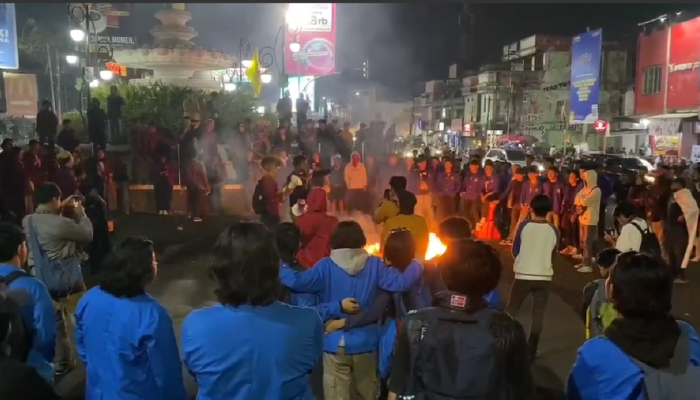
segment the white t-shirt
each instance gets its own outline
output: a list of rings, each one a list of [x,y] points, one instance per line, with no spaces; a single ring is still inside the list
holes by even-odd
[[[640,251],[642,240],[642,234],[640,230],[644,232],[649,229],[650,229],[646,221],[640,218],[635,218],[629,223],[625,224],[622,228],[615,244],[615,248],[621,252],[634,251]],[[632,224],[636,224],[640,229],[638,229]]]

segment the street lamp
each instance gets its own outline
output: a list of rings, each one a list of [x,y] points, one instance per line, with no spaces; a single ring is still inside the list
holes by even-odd
[[[70,32],[70,36],[73,41],[77,42],[81,42],[85,40],[86,34],[84,30],[76,28],[77,29],[71,29]]]
[[[242,60],[241,63],[242,67],[247,69],[251,67],[253,62],[251,61],[253,60]]]
[[[356,92],[355,94],[356,96],[360,96],[360,92]]]
[[[264,84],[269,84],[272,80],[272,75],[268,73],[264,73],[260,75],[261,82]]]
[[[69,64],[76,64],[78,61],[78,57],[77,55],[69,54],[67,55],[66,56],[66,62]]]
[[[295,41],[289,44],[289,48],[292,53],[296,53],[300,51],[301,47],[300,43],[299,43]]]
[[[91,81],[88,86],[91,88],[95,88],[99,86],[99,80],[97,79],[95,79]]]
[[[113,73],[112,71],[108,70],[101,70],[99,73],[101,79],[107,81],[112,79],[114,74]]]

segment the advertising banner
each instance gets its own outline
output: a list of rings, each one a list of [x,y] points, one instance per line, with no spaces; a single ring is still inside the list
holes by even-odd
[[[131,13],[131,3],[70,3],[71,9],[78,8],[83,8],[83,4],[87,4],[90,11],[90,17],[93,22],[90,28],[90,51],[101,57],[108,58],[109,49],[115,49],[136,48],[136,41],[134,35],[129,25]]]
[[[18,48],[16,22],[15,3],[0,3],[0,69],[7,70],[15,70],[19,69],[18,54]]]
[[[599,119],[598,111],[600,79],[602,35],[602,28],[579,35],[573,38],[572,46],[570,103],[569,122],[574,123],[592,124]]]
[[[668,53],[668,75],[666,109],[675,111],[688,110],[697,110],[700,96],[698,96],[700,64],[700,17],[691,20],[672,25],[671,31],[670,47]]]
[[[32,74],[28,74],[4,72],[2,75],[5,87],[6,106],[7,108],[6,112],[8,116],[19,117],[35,118],[38,112],[38,93],[37,88],[36,75]]]
[[[336,3],[319,3],[295,4],[289,3],[287,7],[287,29],[285,29],[284,54],[285,74],[293,76],[320,76],[335,73],[336,17]],[[300,47],[299,52],[292,52],[289,45],[294,42],[299,43]]]

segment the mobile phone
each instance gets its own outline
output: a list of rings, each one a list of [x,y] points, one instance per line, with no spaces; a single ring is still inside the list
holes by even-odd
[[[385,189],[384,191],[383,198],[388,200],[389,198],[390,200],[390,189]]]

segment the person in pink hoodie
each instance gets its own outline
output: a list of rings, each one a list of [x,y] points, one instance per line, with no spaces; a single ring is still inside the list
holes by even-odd
[[[366,203],[365,199],[368,180],[367,179],[367,172],[365,167],[361,160],[361,155],[357,152],[353,152],[351,156],[351,162],[346,165],[344,173],[347,191],[346,207],[349,212],[356,211],[364,212]]]
[[[306,268],[312,268],[319,260],[330,255],[330,247],[329,242],[331,234],[338,223],[338,219],[327,214],[327,196],[323,187],[323,177],[312,178],[311,183],[312,188],[307,197],[306,202],[306,208],[303,214],[295,219],[294,224],[301,230],[301,245],[296,257],[300,264]]]

